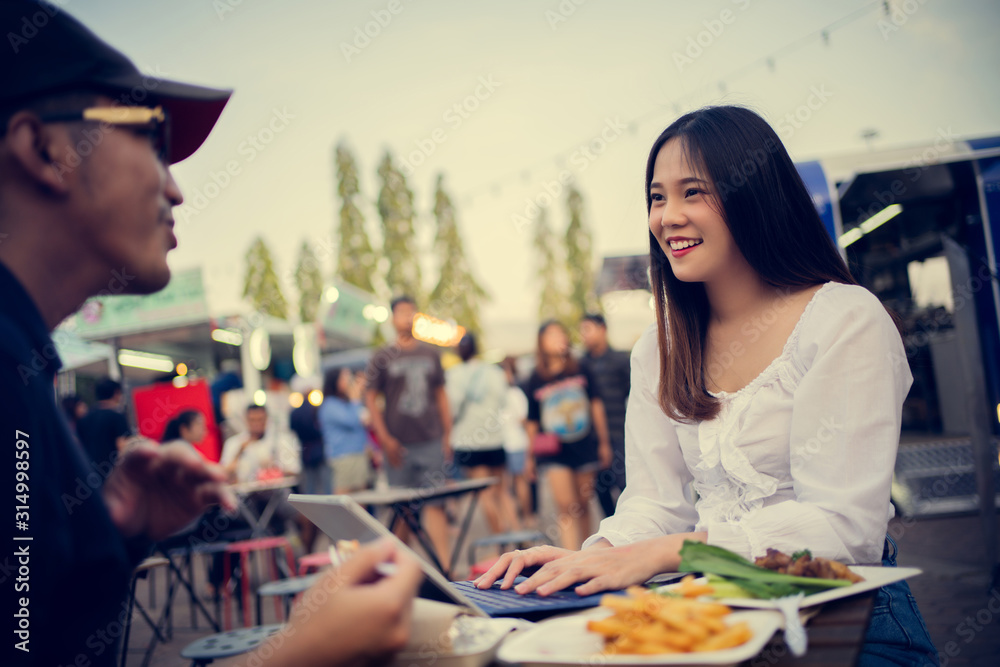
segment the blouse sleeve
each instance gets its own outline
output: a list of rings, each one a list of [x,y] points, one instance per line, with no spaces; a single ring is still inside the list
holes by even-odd
[[[615,514],[603,520],[597,533],[585,542],[584,548],[603,538],[617,546],[655,537],[693,530],[697,517],[689,491],[692,478],[683,459],[675,428],[659,406],[657,395],[659,360],[655,325],[648,329],[636,344],[631,357],[631,389],[627,406],[625,430],[626,486],[619,498]]]
[[[901,423],[901,407],[912,381],[901,338],[891,318],[876,297],[862,287],[837,285],[814,303],[802,327],[793,363],[801,378],[793,394],[789,457],[794,499],[763,507],[736,523],[709,526],[708,542],[757,557],[769,547],[789,552],[808,547],[815,555],[853,563],[879,562],[887,523],[891,515],[890,490]]]

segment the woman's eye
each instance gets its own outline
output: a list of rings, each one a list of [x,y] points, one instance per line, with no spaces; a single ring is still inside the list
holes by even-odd
[[[651,201],[662,201],[664,196],[658,193],[654,193],[652,194],[651,195]]]
[[[685,197],[689,197],[698,194],[702,193],[704,191],[694,188],[690,188],[685,191]]]

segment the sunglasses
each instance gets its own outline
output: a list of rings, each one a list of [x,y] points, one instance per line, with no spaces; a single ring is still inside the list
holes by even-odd
[[[125,127],[137,134],[148,137],[159,159],[165,164],[169,164],[169,119],[163,107],[113,106],[115,107],[92,107],[77,111],[52,113],[39,116],[41,122],[95,122],[115,126]]]

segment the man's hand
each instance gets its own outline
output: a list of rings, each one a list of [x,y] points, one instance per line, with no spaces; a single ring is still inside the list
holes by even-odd
[[[413,600],[423,576],[418,564],[397,552],[391,542],[383,540],[362,548],[339,568],[328,572],[315,583],[293,610],[289,624],[256,653],[231,664],[240,665],[286,665],[298,667],[349,667],[384,663],[389,656],[405,646],[410,634]],[[375,566],[387,562],[395,563],[395,572],[385,577],[379,575]]]
[[[402,466],[405,453],[399,440],[389,434],[385,434],[385,436],[380,438],[379,441],[390,465],[395,468]]]
[[[132,537],[143,533],[153,540],[160,540],[171,535],[198,517],[211,505],[220,503],[225,510],[236,510],[236,497],[225,487],[226,473],[220,466],[207,462],[196,450],[181,442],[159,446],[146,439],[127,450],[105,482],[102,493],[113,521],[125,537]]]

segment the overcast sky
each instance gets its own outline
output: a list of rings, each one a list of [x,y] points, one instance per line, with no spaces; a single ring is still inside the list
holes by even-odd
[[[346,139],[359,161],[369,226],[377,234],[375,166],[386,149],[413,163],[409,184],[416,196],[423,252],[429,251],[432,230],[431,201],[435,176],[442,171],[454,200],[472,266],[494,298],[484,311],[487,328],[517,319],[533,322],[537,305],[528,231],[514,221],[567,168],[581,189],[595,242],[595,257],[647,251],[642,182],[646,154],[655,136],[682,111],[713,103],[740,103],[756,109],[776,126],[795,160],[866,150],[862,130],[877,129],[876,149],[931,142],[942,129],[964,137],[1000,135],[1000,4],[993,0],[890,0],[892,15],[867,0],[710,0],[705,2],[580,0],[481,2],[415,0],[324,2],[305,0],[101,0],[69,0],[64,6],[144,69],[167,77],[237,90],[213,134],[196,155],[173,168],[188,201],[176,214],[180,247],[169,256],[175,270],[202,265],[214,314],[245,310],[240,298],[244,254],[254,236],[262,234],[276,254],[280,271],[288,271],[304,238],[326,256],[325,275],[332,276],[337,208],[332,152],[337,140]],[[240,172],[219,189],[212,178],[233,160]],[[560,230],[567,220],[562,198],[549,217]],[[823,38],[818,31],[852,15]],[[797,111],[804,122],[782,120]],[[430,263],[424,277],[437,276]]]

